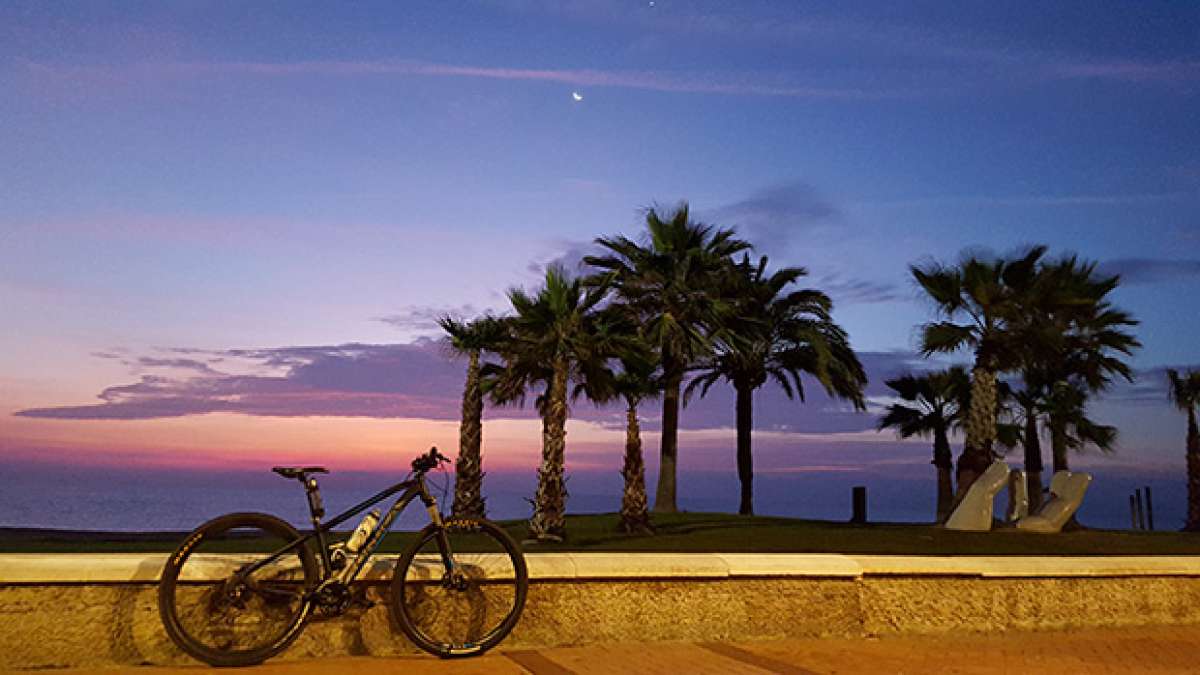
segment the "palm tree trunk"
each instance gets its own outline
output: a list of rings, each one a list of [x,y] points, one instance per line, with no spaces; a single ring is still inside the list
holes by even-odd
[[[1037,413],[1031,405],[1025,408],[1025,423],[1023,443],[1029,513],[1037,513],[1042,504],[1042,478],[1043,464],[1037,422]]]
[[[1187,412],[1188,418],[1187,453],[1188,487],[1188,509],[1185,529],[1191,531],[1200,531],[1200,431],[1197,426],[1197,421],[1194,407],[1190,407]]]
[[[455,467],[455,490],[452,512],[453,518],[484,518],[486,509],[485,501],[482,495],[482,480],[485,474],[482,470],[481,443],[483,399],[480,383],[480,355],[478,351],[472,351],[469,356],[466,382],[462,402],[462,416],[460,426],[460,448]]]
[[[938,523],[943,523],[949,516],[953,508],[954,497],[952,473],[953,469],[952,450],[949,442],[946,428],[942,426],[935,429],[933,457],[932,464],[936,466],[938,479],[937,486],[936,519]]]
[[[743,384],[735,385],[736,393],[737,464],[737,468],[741,489],[739,515],[753,515],[753,505],[752,486],[753,476],[751,438],[753,421],[752,398],[753,389],[749,385]]]
[[[653,531],[648,511],[648,501],[645,482],[645,469],[636,403],[630,403],[627,410],[627,431],[624,462],[621,472],[624,480],[624,489],[620,515],[619,530],[626,533],[635,534],[651,533]]]
[[[1049,417],[1050,437],[1052,447],[1053,465],[1053,471],[1056,473],[1060,471],[1069,471],[1068,450],[1067,437],[1065,425],[1058,415],[1051,414]]]
[[[542,465],[538,472],[538,487],[534,502],[534,513],[529,525],[530,535],[539,540],[562,541],[565,537],[565,502],[567,495],[564,476],[564,464],[567,409],[567,389],[568,363],[560,358],[554,363],[552,379],[548,388],[543,421],[543,448]]]
[[[1065,423],[1057,415],[1049,414],[1050,436],[1053,460],[1053,469],[1055,473],[1062,471],[1069,471],[1068,452],[1068,441]],[[1073,514],[1063,527],[1063,531],[1068,531],[1082,529],[1082,525],[1077,521],[1077,514]]]
[[[997,400],[997,377],[995,371],[978,363],[972,372],[971,399],[966,426],[966,436],[963,452],[959,459],[957,470],[957,490],[956,499],[961,500],[970,486],[987,468],[993,461],[993,444],[996,434]]]
[[[679,404],[682,379],[682,370],[673,367],[667,378],[664,394],[660,462],[655,501],[653,510],[657,513],[677,513],[676,485]]]

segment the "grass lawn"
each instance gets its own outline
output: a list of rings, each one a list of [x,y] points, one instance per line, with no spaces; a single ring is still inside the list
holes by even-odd
[[[568,540],[560,544],[526,544],[526,553],[578,551],[767,552],[923,555],[1200,555],[1200,534],[1173,532],[1139,532],[1087,530],[1048,535],[1002,529],[987,533],[955,532],[924,524],[878,524],[856,525],[838,522],[775,517],[743,517],[727,514],[687,513],[655,516],[656,536],[629,536],[616,533],[617,514],[572,515],[567,517]],[[184,538],[180,532],[116,533],[0,528],[0,553],[31,552],[168,552]],[[381,548],[383,553],[398,553],[410,539],[410,533],[390,533]],[[503,521],[505,527],[518,541],[527,537],[524,521]]]

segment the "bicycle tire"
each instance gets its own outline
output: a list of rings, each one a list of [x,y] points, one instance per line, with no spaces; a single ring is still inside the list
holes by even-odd
[[[528,587],[528,577],[525,559],[518,545],[503,529],[488,521],[473,519],[453,519],[441,527],[432,524],[423,529],[398,560],[392,583],[392,604],[398,623],[406,635],[421,649],[443,658],[467,657],[481,654],[502,641],[516,625],[524,606]],[[456,567],[462,573],[458,579],[448,579],[438,539],[440,531],[446,534]]]
[[[307,595],[318,579],[318,565],[310,547],[302,544],[258,572],[247,584],[233,582],[234,572],[302,537],[294,527],[275,516],[259,513],[233,513],[210,520],[189,534],[168,559],[162,571],[158,592],[159,613],[167,634],[178,647],[191,656],[212,666],[242,666],[258,664],[282,651],[296,639],[307,622],[313,605]],[[265,620],[274,620],[267,635],[253,617],[257,610]],[[239,628],[250,628],[246,636],[256,641],[237,645]]]

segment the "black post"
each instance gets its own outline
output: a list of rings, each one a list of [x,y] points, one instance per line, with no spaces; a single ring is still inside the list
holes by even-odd
[[[852,514],[851,523],[864,524],[867,522],[867,497],[866,486],[854,486],[852,489]]]
[[[1140,489],[1135,490],[1137,521],[1138,529],[1142,530],[1146,529],[1145,523],[1142,493]]]
[[[1136,530],[1138,525],[1137,520],[1137,516],[1135,498],[1133,494],[1129,494],[1129,502],[1131,517],[1131,529]]]
[[[1154,525],[1151,488],[1148,486],[1144,486],[1146,506],[1146,517],[1148,529],[1152,531],[1154,530]]]

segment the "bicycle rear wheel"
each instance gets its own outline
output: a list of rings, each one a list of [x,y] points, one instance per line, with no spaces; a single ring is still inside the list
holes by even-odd
[[[393,578],[393,606],[402,629],[417,646],[440,657],[460,657],[480,654],[502,641],[517,623],[525,602],[528,584],[525,560],[516,542],[499,527],[487,521],[455,518],[441,527],[430,525],[420,532],[418,538],[400,557]],[[444,563],[448,559],[453,562],[452,569]]]
[[[318,579],[318,567],[310,548],[300,543],[258,569],[250,571],[251,567],[302,538],[297,530],[285,522],[268,514],[236,513],[214,519],[194,530],[169,558],[162,572],[158,596],[160,615],[168,636],[186,653],[213,666],[237,666],[258,664],[283,650],[298,636],[308,617],[311,605],[306,595]]]

